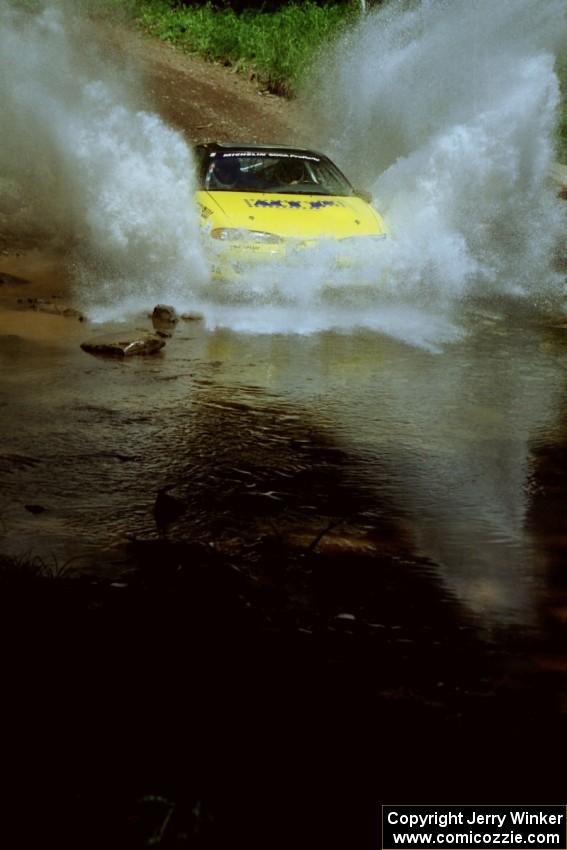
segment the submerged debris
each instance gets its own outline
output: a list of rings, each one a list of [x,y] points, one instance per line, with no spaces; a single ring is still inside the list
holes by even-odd
[[[25,510],[33,514],[40,514],[48,510],[44,506],[37,504],[26,504],[24,506]]]

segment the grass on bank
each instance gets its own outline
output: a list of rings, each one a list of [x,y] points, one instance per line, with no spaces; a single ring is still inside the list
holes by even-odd
[[[319,49],[355,20],[360,10],[359,2],[320,6],[313,2],[290,3],[270,12],[254,9],[247,9],[238,13],[229,8],[219,9],[209,5],[174,7],[166,0],[141,0],[130,4],[131,13],[145,31],[154,36],[170,42],[184,51],[198,54],[210,60],[223,62],[255,77],[271,92],[290,96],[296,92],[303,76]]]

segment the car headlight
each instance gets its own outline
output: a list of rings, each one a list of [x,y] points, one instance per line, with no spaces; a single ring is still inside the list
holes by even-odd
[[[271,244],[280,243],[284,241],[279,235],[266,232],[232,228],[216,228],[211,231],[211,236],[215,239],[223,241],[252,242],[260,242],[266,244]]]

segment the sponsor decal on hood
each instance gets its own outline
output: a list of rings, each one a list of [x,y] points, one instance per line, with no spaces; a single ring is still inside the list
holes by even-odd
[[[296,209],[306,210],[319,209],[330,207],[343,207],[347,206],[343,202],[335,200],[297,200],[283,199],[269,200],[263,199],[245,198],[244,202],[248,207],[257,208]]]

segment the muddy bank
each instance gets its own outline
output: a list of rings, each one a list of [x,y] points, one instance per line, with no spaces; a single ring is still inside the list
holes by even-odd
[[[207,62],[199,57],[183,54],[166,43],[154,40],[131,29],[121,28],[108,28],[98,21],[96,30],[103,36],[104,50],[108,60],[122,67],[126,64],[139,76],[150,105],[172,125],[183,131],[189,141],[196,142],[215,139],[221,141],[279,142],[289,144],[305,142],[305,116],[301,106],[296,102],[268,93],[257,83],[217,63]]]

